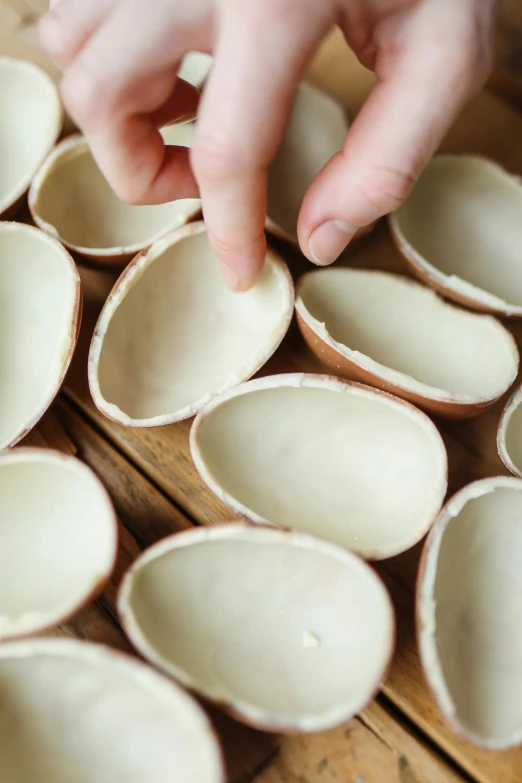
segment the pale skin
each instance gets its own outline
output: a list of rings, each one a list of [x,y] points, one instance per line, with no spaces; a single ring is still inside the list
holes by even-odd
[[[482,86],[489,73],[497,0],[55,0],[40,26],[41,39],[51,58],[63,70],[62,95],[69,113],[88,138],[96,160],[116,193],[123,199],[136,204],[152,204],[200,194],[209,234],[229,287],[240,291],[250,288],[260,276],[265,253],[266,169],[279,146],[291,108],[295,88],[324,35],[337,23],[362,64],[375,71],[379,81],[349,131],[342,151],[329,161],[310,186],[299,214],[298,233],[301,249],[311,262],[322,265],[333,263],[359,229],[400,206],[463,105]],[[195,90],[176,77],[183,55],[190,50],[211,51],[216,59],[198,109],[198,121],[193,149],[166,148],[157,128],[169,121],[194,116],[199,98]]]

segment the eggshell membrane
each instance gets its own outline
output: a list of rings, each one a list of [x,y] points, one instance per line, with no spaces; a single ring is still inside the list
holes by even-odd
[[[522,478],[522,388],[520,385],[515,391],[508,401],[505,408],[500,421],[497,437],[498,452],[503,462],[510,472],[517,476]]]
[[[293,312],[293,283],[285,265],[271,250],[267,252],[264,271],[259,282],[249,292],[235,293],[227,288],[221,275],[218,260],[210,244],[204,224],[200,222],[181,229],[160,241],[134,261],[118,281],[101,314],[92,342],[89,360],[89,381],[94,401],[100,410],[114,420],[135,427],[164,425],[192,416],[214,396],[250,377],[266,362],[282,340],[288,328]]]
[[[522,481],[509,477],[495,477],[473,483],[456,494],[443,509],[428,538],[421,563],[417,601],[419,644],[424,671],[442,712],[453,728],[471,742],[493,750],[505,749],[522,742],[522,581],[520,554],[522,550]]]
[[[333,372],[349,379],[366,382],[392,392],[433,412],[448,416],[463,417],[479,413],[500,397],[514,381],[518,372],[519,356],[513,336],[494,318],[465,311],[446,303],[431,290],[400,276],[382,272],[343,268],[332,268],[306,273],[298,283],[296,305],[297,318],[302,334],[312,351]]]
[[[204,84],[210,72],[213,62],[213,57],[209,54],[197,51],[193,51],[186,54],[182,62],[178,75],[179,77],[188,82],[197,88],[201,88]]]
[[[0,649],[0,690],[3,694],[2,729],[0,736],[0,777],[4,783],[120,783],[171,783],[175,779],[187,783],[225,783],[219,748],[207,717],[196,702],[174,684],[137,660],[103,646],[66,639],[42,639],[3,645]]]
[[[199,199],[182,199],[160,205],[142,206],[131,205],[118,198],[98,167],[83,136],[74,135],[61,142],[46,159],[33,180],[29,196],[29,204],[34,221],[41,228],[57,238],[68,248],[94,264],[116,267],[124,265],[139,252],[148,247],[158,238],[187,223],[200,213],[201,203]],[[193,123],[168,126],[161,131],[168,145],[190,147],[193,135]]]
[[[424,171],[406,202],[390,218],[391,231],[400,252],[411,270],[426,283],[458,302],[479,310],[510,316],[522,317],[522,277],[520,273],[520,246],[522,242],[522,228],[519,217],[522,206],[522,189],[519,179],[510,175],[494,162],[475,156],[440,155],[434,158]]]
[[[305,82],[301,82],[298,87],[292,112],[280,147],[268,170],[268,207],[267,230],[276,236],[298,247],[297,228],[298,217],[305,194],[315,177],[332,156],[339,152],[343,147],[349,124],[344,107],[323,91]],[[372,226],[361,228],[359,233],[366,233]]]
[[[61,131],[63,116],[58,91],[50,77],[41,69],[32,63],[14,58],[0,57],[0,218],[6,218],[16,210],[28,190],[32,178],[40,164],[54,145]]]
[[[102,589],[113,569],[117,546],[116,518],[109,498],[102,484],[84,464],[74,458],[43,449],[16,449],[0,454],[0,571],[0,639],[12,638],[37,632],[65,621]]]
[[[290,731],[320,731],[349,719],[372,698],[390,662],[394,641],[394,616],[388,593],[374,572],[356,556],[330,544],[301,534],[243,525],[232,525],[208,529],[200,529],[172,536],[145,552],[134,564],[123,581],[118,601],[121,619],[133,643],[146,658],[185,685],[229,711],[240,720],[265,730]]]
[[[198,415],[191,432],[191,452],[198,471],[211,490],[224,502],[253,522],[291,528],[329,540],[369,559],[381,559],[395,555],[414,545],[428,530],[440,509],[447,486],[447,457],[440,435],[430,420],[414,407],[385,393],[324,376],[289,374],[258,379],[220,396]]]
[[[81,286],[77,269],[71,257],[61,245],[36,228],[20,224],[0,222],[0,379],[0,449],[10,446],[18,441],[36,424],[50,404],[61,386],[75,347],[81,316]]]

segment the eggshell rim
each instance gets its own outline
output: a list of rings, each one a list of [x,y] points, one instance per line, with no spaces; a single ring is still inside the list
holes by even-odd
[[[324,731],[334,727],[350,719],[374,699],[388,675],[393,659],[396,643],[396,620],[393,602],[381,576],[360,556],[333,543],[298,531],[279,528],[269,525],[255,525],[248,521],[221,524],[211,527],[199,527],[178,532],[168,536],[149,547],[135,560],[126,572],[121,582],[117,598],[117,609],[120,622],[127,636],[135,648],[143,657],[207,703],[215,706],[233,718],[255,729],[288,735]],[[130,606],[129,600],[135,575],[143,567],[175,549],[212,540],[234,540],[236,535],[253,531],[254,538],[265,536],[271,539],[284,540],[288,545],[322,552],[367,575],[378,585],[389,613],[391,631],[384,665],[377,683],[363,703],[352,709],[331,708],[324,711],[322,719],[305,714],[301,720],[290,720],[287,715],[277,719],[265,709],[240,700],[224,701],[210,697],[184,669],[174,664],[165,665],[162,658],[146,640]]]
[[[497,432],[497,448],[500,458],[505,466],[513,476],[522,479],[522,469],[517,468],[510,455],[507,446],[507,430],[512,416],[522,403],[522,385],[520,383],[510,396],[502,412]]]

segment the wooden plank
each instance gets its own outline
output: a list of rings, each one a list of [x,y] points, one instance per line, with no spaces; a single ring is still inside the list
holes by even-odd
[[[230,520],[234,516],[202,484],[191,462],[188,444],[189,422],[158,429],[126,429],[102,417],[94,408],[87,388],[85,371],[88,342],[96,314],[110,282],[108,276],[99,282],[92,274],[88,280],[84,328],[79,349],[67,382],[67,392],[89,418],[173,500],[196,520],[205,524],[214,524]],[[393,593],[399,620],[399,643],[394,665],[385,689],[388,697],[480,783],[518,783],[522,778],[522,750],[516,749],[498,755],[474,748],[461,741],[445,727],[424,683],[413,636],[413,591],[419,548],[380,567]],[[506,139],[518,140],[522,133],[522,119],[517,112],[488,93],[484,93],[473,102],[458,121],[444,144],[445,149],[474,152],[495,158],[515,172],[522,173],[522,146],[506,143]],[[494,434],[500,406],[476,421],[452,425],[439,422],[450,455],[452,491],[474,479],[503,471],[495,451]],[[356,266],[403,271],[385,227],[381,226],[374,236],[352,247],[346,254],[343,263]],[[262,373],[299,370],[321,371],[316,361],[308,352],[294,326],[280,349]],[[303,259],[288,255],[294,274],[308,266]]]

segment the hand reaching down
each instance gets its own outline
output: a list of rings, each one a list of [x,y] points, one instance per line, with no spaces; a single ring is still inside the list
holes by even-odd
[[[489,71],[497,0],[214,0],[58,0],[41,23],[41,36],[48,53],[64,72],[62,93],[67,109],[88,138],[96,160],[118,196],[135,204],[148,204],[201,195],[207,228],[229,286],[242,291],[252,286],[261,271],[265,251],[266,169],[278,149],[291,109],[296,86],[324,35],[337,23],[363,65],[374,70],[380,80],[349,131],[342,151],[329,161],[310,186],[300,212],[298,232],[302,252],[318,265],[332,263],[359,229],[396,208],[403,201],[463,104],[481,87]],[[166,147],[157,127],[192,114],[198,101],[194,89],[176,77],[182,58],[188,50],[214,52],[215,62],[198,111],[198,125],[192,150]]]

